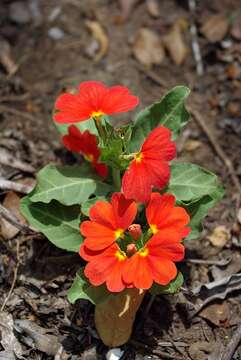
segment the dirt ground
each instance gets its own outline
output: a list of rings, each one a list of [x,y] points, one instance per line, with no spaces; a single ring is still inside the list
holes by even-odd
[[[29,183],[39,169],[50,162],[69,162],[71,158],[61,145],[59,136],[51,119],[53,104],[59,92],[77,85],[84,80],[100,80],[110,85],[121,84],[130,88],[135,95],[139,96],[143,107],[160,98],[165,91],[178,84],[188,85],[192,91],[188,104],[193,116],[178,141],[179,159],[199,164],[216,173],[220,178],[226,190],[224,199],[210,213],[205,222],[203,235],[200,239],[188,242],[186,260],[181,266],[185,276],[185,289],[177,295],[170,297],[159,296],[152,301],[148,295],[143,303],[136,320],[131,341],[121,348],[124,352],[123,359],[169,359],[220,360],[220,349],[228,344],[237,327],[241,322],[241,284],[233,289],[226,284],[226,295],[208,304],[204,310],[195,313],[191,296],[188,292],[202,284],[221,279],[241,272],[241,223],[240,192],[241,166],[241,9],[239,0],[188,1],[182,0],[143,1],[123,0],[28,0],[15,2],[6,0],[0,0],[0,177],[9,180],[23,179]],[[13,348],[20,359],[82,359],[87,360],[104,359],[108,349],[99,340],[93,325],[93,306],[84,300],[71,307],[66,298],[66,292],[81,261],[78,256],[59,251],[41,236],[28,236],[18,233],[8,240],[1,229],[0,234],[0,290],[2,305],[16,276],[11,295],[0,312],[0,329],[2,333],[0,359],[13,360]],[[146,27],[157,36],[160,55],[154,62],[155,55],[150,56],[148,43],[153,40],[140,38],[140,31]],[[2,159],[6,152],[21,163],[27,163],[34,168],[30,171],[24,171],[21,167],[7,166]],[[197,52],[193,53],[192,48],[197,43],[201,53],[201,61],[196,60]],[[232,358],[241,360],[241,345]],[[3,190],[0,194],[0,202],[4,202],[7,195]],[[31,327],[29,323],[22,320],[30,320],[40,327]],[[203,72],[197,74],[197,63],[203,67]],[[53,351],[62,343],[61,351]],[[189,30],[194,27],[198,36]],[[14,320],[14,334],[10,322]],[[140,56],[146,60],[141,64]],[[93,26],[98,28],[92,33]],[[192,3],[197,7],[192,10]]]

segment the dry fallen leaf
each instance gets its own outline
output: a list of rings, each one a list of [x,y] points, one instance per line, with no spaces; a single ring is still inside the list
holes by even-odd
[[[5,39],[1,38],[0,39],[0,62],[5,69],[8,74],[11,75],[15,73],[18,67],[15,63],[13,59],[12,60],[11,48],[9,44]]]
[[[157,0],[146,0],[146,3],[147,11],[152,17],[157,18],[160,16],[160,8],[158,3]]]
[[[169,53],[171,58],[176,65],[181,65],[185,60],[188,54],[189,50],[186,45],[184,41],[182,33],[180,23],[175,23],[169,33],[163,37],[163,41],[165,46]]]
[[[207,19],[204,23],[201,28],[201,31],[208,40],[212,43],[214,43],[223,40],[223,39],[227,33],[229,28],[229,23],[227,17],[221,14],[217,14],[219,15],[214,15]]]
[[[202,142],[197,140],[193,140],[189,139],[191,140],[187,140],[184,145],[184,150],[189,151],[187,152],[192,152],[196,150],[197,149],[202,146]]]
[[[238,14],[237,13],[234,21],[232,24],[231,31],[230,31],[233,38],[237,40],[241,40],[241,13]]]
[[[229,240],[230,238],[230,232],[225,226],[221,225],[216,227],[211,235],[207,237],[213,246],[221,248],[225,246]]]
[[[202,310],[199,314],[202,317],[208,320],[212,323],[217,326],[224,325],[230,317],[230,312],[229,307],[227,302],[223,302],[223,303],[215,304],[211,304]]]
[[[14,352],[18,358],[23,359],[22,355],[23,353],[22,346],[19,342],[14,333],[14,328],[13,330],[14,325],[12,315],[5,312],[0,312],[0,326],[1,340],[1,344],[5,351]]]
[[[26,221],[22,214],[21,214],[19,209],[20,205],[20,198],[15,192],[11,191],[9,192],[8,192],[4,199],[3,204],[3,206],[11,212],[22,224],[26,224]],[[19,230],[11,224],[4,219],[2,217],[0,220],[1,231],[1,235],[6,239],[11,239],[18,234]]]
[[[140,0],[119,0],[119,3],[121,11],[121,18],[122,22],[126,21],[129,17],[132,11],[135,6],[139,1]]]
[[[109,40],[102,26],[99,22],[87,20],[85,23],[87,27],[91,32],[93,36],[97,41],[98,42],[100,47],[98,51],[95,55],[94,60],[95,62],[99,62],[106,54],[108,50],[109,44]]]
[[[27,320],[20,320],[16,319],[14,323],[14,327],[15,331],[19,334],[21,341],[27,344],[32,340],[35,348],[47,354],[48,355],[53,356],[57,354],[61,346],[61,344],[58,339],[55,335],[51,334],[51,330],[41,327],[34,322]]]
[[[241,224],[241,208],[238,210],[237,217],[239,224]]]
[[[124,292],[120,293],[114,297],[110,297],[106,302],[102,303],[96,305],[95,310],[95,322],[96,328],[104,344],[110,347],[115,347],[120,346],[127,342],[131,334],[132,328],[136,313],[143,299],[145,292],[142,290],[136,289],[128,289]]]
[[[154,64],[161,64],[164,58],[165,54],[160,38],[156,33],[151,30],[147,28],[142,28],[137,31],[134,39],[133,50],[134,55],[139,62],[145,66],[150,67]]]

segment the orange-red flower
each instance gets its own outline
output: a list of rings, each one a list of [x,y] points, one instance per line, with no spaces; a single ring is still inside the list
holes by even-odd
[[[82,154],[85,158],[85,159],[91,163],[97,174],[103,177],[106,177],[108,173],[108,168],[104,163],[99,163],[100,151],[98,147],[97,138],[96,136],[92,134],[87,130],[81,132],[76,126],[72,125],[68,127],[68,134],[63,136],[62,141],[66,148],[70,151]]]
[[[187,226],[190,220],[189,216],[183,207],[175,207],[175,197],[168,194],[161,195],[158,193],[152,193],[150,201],[146,210],[146,215],[151,231],[154,235],[149,239],[143,247],[126,261],[122,273],[123,281],[127,283],[132,283],[135,288],[149,289],[154,282],[161,285],[166,285],[177,276],[177,272],[175,262],[180,261],[184,258],[184,246],[180,243],[183,238],[189,234],[190,230]]]
[[[176,153],[176,148],[175,143],[171,141],[171,131],[163,126],[159,126],[152,131],[142,145],[140,152],[136,153],[128,168],[123,177],[122,182],[122,189],[126,198],[131,198],[139,202],[147,202],[150,198],[152,188],[162,189],[168,182],[170,175],[169,161],[175,157]]]
[[[83,244],[80,249],[80,254],[85,260],[89,261],[84,270],[85,275],[94,286],[98,286],[105,283],[109,291],[114,292],[119,292],[123,290],[127,287],[130,287],[123,280],[122,274],[124,265],[127,259],[126,255],[119,247],[116,243],[114,243],[102,251],[96,252],[89,250]]]
[[[96,81],[87,81],[80,84],[78,93],[74,94],[66,93],[59,96],[55,103],[55,107],[58,111],[53,117],[56,122],[63,123],[71,123],[83,121],[92,118],[99,118],[104,115],[110,115],[131,110],[137,106],[139,102],[139,99],[131,94],[128,88],[121,86],[106,87],[102,82]]]
[[[143,244],[143,237],[131,244],[128,237],[123,236],[123,231],[121,240],[116,238],[116,232],[117,226],[110,225],[113,221],[111,208],[111,204],[100,202],[98,206],[94,206],[90,209],[92,221],[86,221],[81,226],[81,231],[84,236],[90,236],[91,242],[86,238],[80,248],[80,254],[88,263],[85,269],[85,274],[91,283],[96,286],[106,283],[107,288],[113,292],[118,292],[127,287],[134,287],[142,289],[149,289],[152,285],[155,282],[161,285],[166,285],[177,276],[177,271],[175,262],[183,260],[184,254],[184,247],[181,243],[182,239],[187,236],[190,230],[187,226],[190,220],[189,216],[184,209],[175,205],[175,196],[168,194],[161,195],[158,193],[152,193],[150,201],[146,210],[146,215],[149,226],[147,234],[152,237]],[[112,205],[114,200],[115,204],[114,208],[119,208],[118,213],[122,213],[122,229],[127,229],[127,223],[131,223],[134,219],[136,214],[136,208],[133,204],[122,207],[127,200],[119,193],[115,193],[112,198]],[[93,226],[93,220],[98,221],[98,225]],[[119,244],[115,241],[118,240]]]
[[[103,250],[112,244],[117,240],[122,238],[126,229],[130,226],[135,218],[137,211],[137,206],[135,202],[131,200],[127,200],[122,193],[113,193],[110,203],[105,201],[97,201],[90,209],[89,213],[90,221],[84,221],[80,227],[80,231],[85,238],[83,246],[93,251]]]

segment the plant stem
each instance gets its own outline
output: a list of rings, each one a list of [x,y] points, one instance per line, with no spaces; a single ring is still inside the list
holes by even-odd
[[[96,119],[94,118],[95,125],[99,135],[103,141],[105,145],[106,141],[106,134],[105,130],[100,121],[100,119]]]
[[[112,174],[114,185],[117,191],[120,191],[121,187],[121,183],[120,170],[115,168],[112,168]]]

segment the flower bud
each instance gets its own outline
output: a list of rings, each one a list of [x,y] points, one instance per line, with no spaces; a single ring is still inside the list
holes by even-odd
[[[137,249],[135,244],[131,243],[132,244],[128,244],[127,247],[126,251],[127,255],[134,255],[132,254],[136,253]]]
[[[133,224],[128,227],[129,234],[131,235],[131,236],[135,241],[138,240],[142,233],[141,226],[138,224]]]

